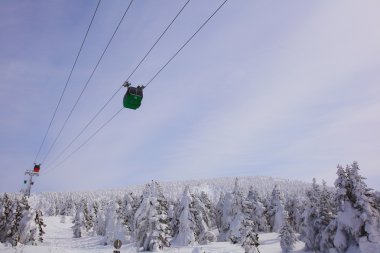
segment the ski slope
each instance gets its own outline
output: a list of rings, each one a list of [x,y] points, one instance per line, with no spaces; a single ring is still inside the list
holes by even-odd
[[[72,224],[71,222],[72,218],[67,217],[64,223],[61,222],[61,217],[54,216],[44,218],[47,225],[45,229],[44,242],[39,244],[38,246],[24,245],[19,245],[14,248],[0,244],[0,252],[3,253],[82,253],[86,252],[91,253],[112,253],[114,249],[111,245],[103,245],[103,238],[99,236],[85,236],[81,238],[73,238],[73,233],[71,228]],[[243,248],[238,245],[233,245],[226,242],[216,242],[208,245],[166,248],[163,252],[174,253],[191,253],[197,247],[206,253],[244,253]],[[266,233],[264,234],[260,234],[260,241],[261,245],[259,247],[260,253],[282,253],[277,233]],[[119,252],[123,253],[136,252],[136,247],[132,244],[123,245]],[[305,253],[302,249],[305,245],[301,242],[297,242],[296,247],[294,252],[301,253]]]

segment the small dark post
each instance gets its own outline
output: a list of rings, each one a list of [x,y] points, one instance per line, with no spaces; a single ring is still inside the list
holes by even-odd
[[[119,249],[121,248],[122,244],[122,242],[118,239],[114,241],[114,246],[115,250],[112,252],[115,253],[120,253]]]

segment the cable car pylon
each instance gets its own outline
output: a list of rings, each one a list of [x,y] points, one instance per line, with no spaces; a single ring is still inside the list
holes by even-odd
[[[32,185],[34,185],[33,177],[35,176],[39,176],[40,168],[41,164],[37,164],[35,163],[33,170],[26,170],[25,175],[27,175],[29,176],[29,180],[27,182],[25,179],[24,183],[27,183],[27,188],[25,192],[25,196],[30,197],[31,189]]]

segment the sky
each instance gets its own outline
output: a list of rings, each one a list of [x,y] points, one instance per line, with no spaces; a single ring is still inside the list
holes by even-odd
[[[137,111],[125,109],[80,150],[56,168],[54,160],[121,85],[184,4],[186,0],[134,1],[57,143],[49,154],[33,187],[33,191],[77,191],[122,188],[131,185],[143,184],[151,180],[166,181],[243,176],[267,176],[311,182],[314,177],[320,182],[324,179],[331,187],[336,177],[336,167],[357,161],[369,187],[380,190],[380,30],[379,1],[270,1],[230,0],[159,75],[145,88],[143,103]],[[0,192],[12,192],[22,190],[25,171],[32,169],[35,158],[97,4],[95,0],[18,1],[2,0],[0,7]],[[125,0],[113,0],[101,2],[57,114],[37,162],[43,159],[115,29],[129,2]],[[146,84],[219,5],[221,0],[191,0],[176,21],[129,81],[134,85]],[[97,119],[69,150],[63,158],[82,143],[121,107],[125,89],[123,88]]]

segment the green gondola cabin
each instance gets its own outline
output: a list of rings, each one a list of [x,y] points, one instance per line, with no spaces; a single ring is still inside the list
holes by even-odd
[[[144,86],[139,86],[135,87],[129,86],[123,100],[123,105],[126,109],[127,108],[135,110],[139,108],[141,104],[143,97],[143,90]]]

